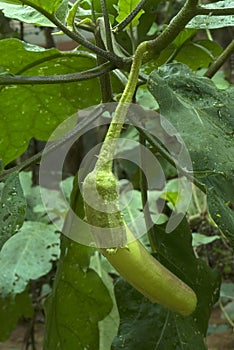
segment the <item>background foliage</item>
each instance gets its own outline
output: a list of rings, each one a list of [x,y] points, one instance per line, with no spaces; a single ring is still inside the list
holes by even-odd
[[[63,349],[143,349],[173,350],[178,349],[208,349],[205,340],[211,311],[218,301],[233,328],[233,273],[223,273],[233,266],[233,245],[234,209],[233,155],[234,106],[232,78],[229,59],[234,49],[233,35],[228,43],[219,40],[219,32],[212,29],[227,28],[226,33],[232,32],[234,9],[234,1],[226,0],[195,7],[196,1],[97,1],[77,1],[74,5],[66,0],[38,0],[12,1],[0,1],[0,8],[8,25],[14,20],[65,33],[73,42],[75,50],[64,51],[30,44],[19,38],[14,30],[0,42],[0,128],[1,132],[0,155],[2,165],[0,189],[1,198],[0,225],[0,341],[7,339],[21,316],[35,320],[39,311],[45,318],[45,331],[44,350]],[[160,160],[167,178],[167,187],[160,193],[148,192],[152,218],[155,213],[152,208],[160,197],[166,199],[167,205],[160,222],[154,225],[152,232],[154,247],[150,247],[148,238],[143,236],[143,244],[166,266],[194,289],[198,297],[198,305],[194,315],[183,317],[149,301],[122,279],[100,254],[90,247],[86,247],[60,236],[50,221],[40,199],[40,189],[37,183],[37,166],[26,172],[22,171],[41,157],[38,148],[31,153],[32,144],[47,141],[52,131],[62,122],[79,110],[104,102],[118,101],[126,83],[132,57],[138,45],[145,40],[156,40],[157,44],[149,57],[144,58],[134,102],[145,108],[157,110],[173,124],[188,147],[193,164],[195,188],[187,217],[171,234],[165,234],[165,226],[178,194],[175,169],[166,149],[151,134],[152,129],[161,127],[160,120],[148,120],[146,130],[126,130],[122,136],[138,140],[139,136]],[[92,145],[88,134],[78,145],[67,165],[66,179],[60,183],[76,215],[83,216],[83,200],[73,176],[76,172],[70,163],[79,163]],[[147,185],[143,182],[139,169],[129,163],[118,161],[115,170],[122,182],[130,181],[133,185],[133,199],[127,213],[129,217],[142,213],[141,195],[147,193]],[[216,265],[229,282],[221,285],[220,274],[209,259],[208,245],[212,240],[229,260],[222,268]],[[63,220],[67,212],[57,191],[58,220]],[[194,12],[183,17],[183,12],[187,5],[192,7]],[[105,130],[93,136],[94,143],[102,138]],[[173,17],[178,26],[171,30]],[[226,70],[220,69],[225,62]],[[68,224],[69,214],[64,224]]]

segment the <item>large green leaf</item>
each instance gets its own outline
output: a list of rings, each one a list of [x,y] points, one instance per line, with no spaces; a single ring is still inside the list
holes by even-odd
[[[51,1],[43,0],[26,0],[22,1],[18,0],[1,0],[0,3],[5,3],[19,5],[24,5],[24,4],[32,7],[36,7],[38,10],[41,9],[45,11],[50,14],[54,13],[58,8],[60,4],[61,4],[63,0],[49,0]]]
[[[207,185],[208,204],[210,213],[214,220],[224,232],[230,240],[234,243],[233,227],[234,223],[233,198],[230,190],[233,186],[234,156],[234,144],[233,140],[234,120],[234,87],[224,90],[218,90],[210,80],[196,75],[189,70],[187,66],[180,64],[172,64],[161,67],[158,71],[151,72],[148,84],[149,89],[156,99],[160,107],[161,114],[169,120],[175,127],[187,145],[193,164],[194,174],[199,180]]]
[[[0,9],[3,10],[4,16],[10,18],[15,19],[25,23],[30,23],[36,25],[51,27],[56,27],[56,25],[51,22],[48,18],[38,11],[32,7],[30,6],[19,4],[21,5],[16,5],[3,2],[0,1]],[[65,22],[66,14],[67,16],[68,4],[68,0],[63,0],[61,4],[57,10],[56,11],[56,17],[63,22]]]
[[[3,299],[0,298],[0,341],[8,340],[7,339],[10,335],[10,334],[16,325],[20,317],[23,316],[28,318],[33,316],[33,307],[31,298],[27,290],[22,293],[17,295],[13,298],[9,296]]]
[[[52,261],[56,260],[59,256],[59,235],[54,233],[54,229],[53,226],[37,222],[25,222],[19,232],[8,240],[4,245],[0,253],[0,294],[4,297],[10,294],[14,295],[20,293],[25,290],[29,280],[38,278],[48,273],[52,266]]]
[[[41,85],[7,86],[0,91],[0,106],[1,104],[0,119],[1,138],[0,147],[0,157],[5,165],[6,164],[24,152],[27,147],[29,140],[33,137],[43,140],[47,140],[49,136],[56,126],[69,116],[81,109],[91,105],[97,104],[100,100],[100,96],[98,79],[89,81],[84,81],[75,83],[48,85]],[[69,52],[65,53],[54,49],[45,50],[45,49],[27,44],[15,39],[0,40],[0,65],[4,71],[8,71],[12,74],[35,75],[45,75],[64,74],[78,72],[92,68],[95,64],[95,60],[92,55],[87,53]]]
[[[120,326],[118,336],[114,341],[112,345],[112,349],[120,349],[123,347],[128,350],[134,349],[137,350],[145,349],[170,350],[180,349],[187,350],[207,349],[204,343],[204,337],[206,333],[210,314],[212,307],[217,300],[219,295],[220,279],[218,273],[212,270],[201,260],[195,257],[192,247],[192,237],[187,223],[184,219],[181,224],[170,234],[165,233],[165,225],[161,226],[155,226],[155,242],[157,249],[157,258],[168,268],[193,288],[197,296],[198,300],[197,308],[191,316],[183,317],[160,306],[152,303],[131,287],[125,282],[121,280],[117,283],[115,288],[118,308],[120,313]]]
[[[60,267],[58,271],[53,291],[46,303],[46,318],[45,349],[50,350],[62,350],[67,349],[71,350],[98,349],[99,341],[99,333],[98,322],[102,320],[112,309],[112,301],[104,284],[98,275],[94,270],[89,268],[89,257],[92,252],[90,248],[74,242],[69,242],[67,238],[62,238],[66,245],[67,253],[60,263]]]
[[[24,5],[18,5],[8,4],[0,2],[0,9],[3,10],[4,16],[10,18],[15,19],[21,21],[25,23],[31,23],[42,26],[48,26],[55,27],[55,25],[44,16],[34,9],[32,7]]]
[[[187,28],[206,29],[214,29],[232,26],[234,25],[234,16],[232,15],[218,16],[206,15],[208,16],[202,15],[200,15],[195,17],[188,23]],[[234,8],[234,1],[232,0],[225,0],[223,1],[219,1],[214,3],[207,4],[202,6],[203,8],[210,9],[210,13],[212,14],[212,9]]]
[[[99,322],[99,331],[100,335],[99,350],[105,350],[110,349],[113,338],[117,335],[119,323],[119,315],[115,299],[113,281],[113,279],[110,274],[113,273],[117,273],[104,257],[97,251],[91,258],[91,262],[90,267],[94,269],[99,275],[105,284],[112,298],[113,303],[113,307],[111,311],[103,320]]]
[[[107,316],[111,310],[113,305],[112,300],[106,287],[99,275],[90,267],[90,258],[94,251],[93,248],[77,243],[62,235],[61,250],[61,255],[52,292],[45,304],[46,318],[46,327],[44,348],[47,350],[62,350],[66,349],[73,350],[94,349],[98,349],[100,342],[99,322]],[[71,197],[71,206],[75,213],[81,217],[84,215],[83,208],[83,201],[79,191],[78,182],[76,177],[73,184],[73,189]],[[63,230],[72,237],[73,230],[77,232],[77,225],[67,214]]]
[[[176,128],[184,140],[192,157],[195,174],[200,174],[200,176],[211,173],[231,173],[234,168],[233,158],[234,152],[234,145],[232,132],[234,127],[234,100],[233,89],[223,90],[218,90],[215,86],[209,79],[198,76],[190,71],[188,67],[179,63],[164,66],[151,73],[148,83],[148,88],[159,104],[161,114],[169,120]]]
[[[189,42],[182,46],[177,55],[176,54],[174,60],[186,64],[193,70],[197,70],[201,68],[207,68],[212,61],[213,61],[215,56],[217,56],[222,52],[222,48],[217,44],[211,41],[207,40],[202,40],[194,42]]]
[[[19,179],[19,173],[13,173],[8,176],[4,185],[1,195],[0,208],[1,208],[0,215],[0,250],[5,242],[18,231],[23,224],[25,218],[26,210],[26,203]]]
[[[197,328],[194,322],[163,308],[156,304],[153,304],[144,297],[124,281],[120,280],[116,285],[116,297],[121,320],[118,337],[114,339],[111,349],[116,350],[124,349],[129,350],[140,350],[144,349],[151,350],[155,349],[160,350],[206,350],[207,348],[204,343],[203,337]]]
[[[207,192],[207,199],[208,207],[212,217],[215,222],[225,235],[229,239],[234,250],[234,237],[233,233],[234,221],[234,208],[233,204],[234,194],[234,179],[233,175],[228,176],[224,176],[221,174],[215,174],[217,175],[207,177],[202,180],[206,184]]]

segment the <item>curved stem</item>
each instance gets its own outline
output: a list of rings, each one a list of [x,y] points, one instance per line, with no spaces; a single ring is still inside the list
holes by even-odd
[[[221,310],[229,324],[233,329],[234,331],[234,323],[226,311],[220,299],[219,301],[219,306]]]
[[[234,8],[213,8],[198,7],[197,10],[197,15],[217,16],[223,16],[230,15],[234,15]],[[209,4],[209,6],[212,6],[212,4]]]
[[[147,61],[152,58],[152,55],[158,54],[172,42],[182,30],[191,19],[197,15],[197,8],[198,0],[187,0],[185,4],[175,17],[173,19],[165,30],[165,31],[161,33],[158,37],[152,40],[148,41],[147,48],[149,52],[148,57],[145,57]]]
[[[29,63],[16,72],[15,71],[15,75],[20,75],[28,70],[37,66],[45,62],[47,62],[53,60],[57,58],[72,57],[81,57],[90,58],[94,59],[95,57],[92,53],[84,51],[70,52],[61,52],[63,51],[56,53],[48,57],[44,57]]]
[[[64,56],[64,54],[62,52],[58,52],[58,53],[52,55],[48,57],[44,57],[29,63],[30,64],[28,64],[20,69],[16,72],[15,71],[15,75],[20,75],[26,71],[37,66],[41,64],[55,59]],[[74,53],[71,53],[71,56],[74,56]],[[67,53],[66,56],[70,57],[69,56]]]
[[[138,80],[138,76],[142,61],[143,56],[146,51],[147,47],[147,42],[142,42],[138,47],[135,53],[128,81],[115,112],[104,142],[97,161],[95,168],[96,170],[100,170],[111,171],[112,163],[106,163],[106,159],[110,159],[110,155],[114,155],[114,152],[116,144],[114,141],[111,143],[105,141],[114,140],[118,139],[123,125],[128,108],[128,104],[131,103],[137,84]]]
[[[48,12],[39,6],[38,6],[30,1],[26,0],[25,0],[21,2],[25,3],[24,4],[34,8],[35,9],[46,17],[62,31],[69,37],[81,45],[82,45],[87,48],[99,55],[105,58],[115,64],[119,67],[123,67],[129,64],[128,60],[118,56],[110,52],[104,50],[98,47],[77,33],[73,32],[56,17],[55,14],[48,13]]]
[[[124,58],[116,56],[116,55],[110,52],[104,50],[98,47],[77,33],[71,31],[56,18],[52,17],[51,21],[66,34],[75,41],[89,49],[99,55],[114,63],[119,67],[123,67],[126,62]]]

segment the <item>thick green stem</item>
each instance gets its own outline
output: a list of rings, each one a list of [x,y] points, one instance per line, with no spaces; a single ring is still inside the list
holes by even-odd
[[[138,80],[138,76],[142,61],[142,57],[146,51],[147,46],[147,42],[142,42],[138,47],[135,53],[128,81],[120,100],[109,128],[106,137],[99,155],[99,157],[95,167],[96,170],[100,170],[111,171],[112,163],[105,161],[108,159],[113,158],[116,142],[121,132],[122,127],[126,116],[129,105],[131,103],[137,84]],[[111,140],[113,142],[107,142]]]
[[[154,55],[160,54],[160,52],[170,44],[185,27],[190,20],[197,15],[197,8],[198,0],[188,0],[183,7],[170,23],[164,32],[161,33],[156,39],[148,41],[147,46],[148,53],[143,59],[147,61],[154,57]]]
[[[153,302],[157,302],[183,315],[188,315],[193,312],[196,306],[197,300],[195,293],[185,284],[153,258],[134,236],[132,232],[125,225],[118,204],[118,185],[117,180],[112,172],[112,163],[117,140],[119,137],[128,110],[129,104],[132,100],[138,81],[139,71],[142,63],[142,59],[148,48],[154,48],[156,43],[152,43],[149,47],[147,42],[143,42],[138,47],[135,53],[128,81],[116,110],[99,155],[97,162],[93,171],[87,175],[83,183],[83,191],[85,211],[87,221],[91,226],[95,240],[99,247],[107,247],[103,234],[104,228],[109,229],[112,241],[108,247],[114,247],[117,249],[102,249],[102,252],[121,275],[125,277],[127,281]],[[186,4],[195,3],[194,1],[188,0]]]
[[[112,166],[117,140],[120,134],[128,110],[129,104],[132,100],[138,80],[138,76],[142,61],[142,58],[146,50],[146,43],[144,42],[138,46],[133,61],[128,81],[116,110],[114,116],[110,125],[102,147],[97,162],[93,171],[87,175],[83,183],[83,193],[86,217],[89,224],[97,228],[93,229],[94,238],[99,247],[105,247],[105,239],[101,228],[108,228],[110,232],[110,237],[108,241],[111,239],[111,246],[120,248],[126,246],[127,240],[124,223],[121,212],[119,208],[118,195],[118,182],[112,171]]]

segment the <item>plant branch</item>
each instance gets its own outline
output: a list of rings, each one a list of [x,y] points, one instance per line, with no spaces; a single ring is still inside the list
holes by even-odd
[[[107,73],[100,76],[99,79],[101,91],[102,98],[102,102],[104,103],[112,101],[112,89],[110,77],[108,71]],[[104,48],[105,47],[101,37],[100,28],[98,24],[94,33],[96,44],[98,46],[102,48]],[[104,58],[97,55],[97,61],[98,65],[104,64],[105,60]]]
[[[73,32],[56,17],[55,14],[51,14],[49,13],[39,6],[36,5],[27,0],[22,1],[24,4],[34,8],[39,12],[43,14],[46,17],[60,29],[64,33],[79,44],[89,49],[98,55],[105,58],[106,60],[110,61],[120,68],[121,68],[125,67],[129,65],[129,60],[125,58],[121,57],[118,56],[112,53],[102,49],[98,47],[89,41],[81,35],[77,33]]]
[[[150,52],[146,56],[147,61],[152,58],[155,54],[158,54],[172,42],[182,30],[191,19],[197,15],[197,8],[198,0],[187,0],[185,4],[175,17],[172,20],[166,29],[156,38],[147,42],[147,50]]]
[[[95,28],[90,26],[91,25],[86,25],[81,23],[80,25],[80,22],[82,21],[78,21],[74,22],[74,24],[75,28],[78,28],[91,33],[94,33]]]
[[[111,33],[111,29],[109,19],[106,3],[106,0],[100,0],[102,11],[104,19],[105,29],[106,38],[107,48],[110,52],[113,52],[113,46]]]
[[[116,141],[119,137],[125,118],[129,106],[128,104],[132,102],[132,98],[134,94],[137,85],[139,72],[142,63],[142,59],[147,47],[147,42],[142,42],[137,48],[134,56],[132,65],[128,80],[123,93],[115,111],[113,118],[108,130],[95,167],[96,170],[104,170],[111,173],[112,166],[112,162],[106,162],[107,159],[110,159],[111,154],[113,159],[116,143]],[[114,142],[109,143],[110,139]]]
[[[171,43],[191,19],[196,15],[198,0],[187,0],[184,6],[174,18],[163,33],[158,37],[156,39],[141,43],[137,48],[134,57],[128,81],[119,103],[116,109],[113,120],[108,130],[106,140],[118,139],[126,114],[127,108],[126,104],[131,102],[134,91],[137,84],[139,72],[143,57],[146,56],[146,51],[150,51],[150,55],[152,54],[158,53]],[[115,144],[111,145],[114,149],[110,150],[110,144],[104,142],[103,146],[96,164],[97,169],[102,169],[104,164],[105,164],[109,154],[114,152]],[[111,164],[108,164],[106,171],[110,171]],[[148,55],[147,62],[150,58]],[[200,184],[198,184],[199,188]]]
[[[89,49],[98,55],[112,62],[121,68],[125,66],[128,60],[124,58],[120,57],[119,57],[111,52],[109,52],[98,47],[89,41],[79,34],[71,31],[56,18],[52,16],[53,23],[72,39],[81,45]]]
[[[131,12],[128,16],[123,19],[120,23],[113,28],[115,32],[117,32],[121,31],[128,26],[131,22],[142,9],[145,4],[148,0],[141,0],[137,5]]]
[[[220,299],[219,302],[219,306],[227,321],[234,331],[234,323],[226,311]]]
[[[214,75],[226,61],[233,53],[234,51],[234,38],[231,42],[217,58],[210,66],[204,76],[210,78],[212,78]]]
[[[72,57],[89,57],[93,59],[95,57],[92,53],[84,51],[79,51],[75,52],[59,52],[52,55],[48,57],[44,57],[29,63],[16,72],[15,71],[15,75],[20,75],[26,71],[45,62],[47,62],[57,58]]]
[[[112,63],[108,62],[104,64],[83,72],[75,73],[60,75],[36,76],[32,76],[10,75],[11,74],[1,75],[0,73],[0,84],[5,86],[10,85],[33,85],[69,83],[87,80],[95,78],[107,73],[114,69],[116,67]]]
[[[219,16],[234,15],[234,8],[213,8],[197,7],[197,15],[215,16]],[[210,5],[212,5],[211,3]]]

